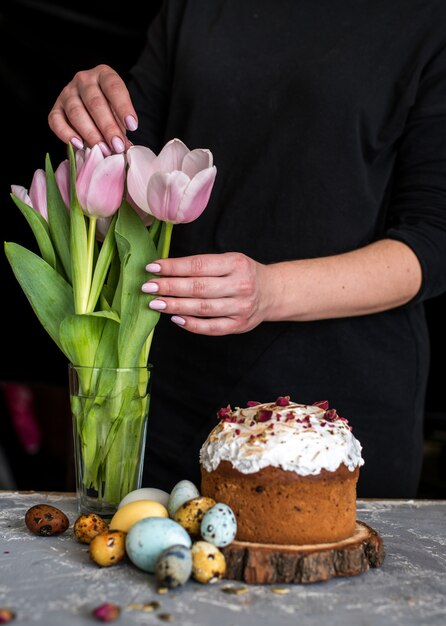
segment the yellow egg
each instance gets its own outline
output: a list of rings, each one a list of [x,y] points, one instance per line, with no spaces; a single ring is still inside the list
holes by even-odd
[[[109,528],[119,530],[126,532],[138,521],[144,518],[153,517],[160,517],[167,518],[168,514],[167,509],[161,503],[150,500],[138,500],[126,504],[117,510],[110,522]]]
[[[225,576],[226,570],[226,563],[224,555],[216,546],[205,541],[199,540],[194,543],[192,547],[192,575],[195,580],[203,584],[214,583],[220,580]]]
[[[187,501],[177,509],[174,515],[174,520],[182,526],[190,535],[200,537],[200,527],[204,514],[212,507],[216,504],[215,500],[209,497],[200,496]]]

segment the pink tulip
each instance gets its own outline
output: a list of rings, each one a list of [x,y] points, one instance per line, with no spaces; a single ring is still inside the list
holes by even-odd
[[[12,185],[11,188],[12,193],[21,200],[40,213],[44,219],[48,221],[46,190],[46,177],[44,169],[37,169],[34,173],[28,195],[27,189],[21,186],[16,185]]]
[[[212,152],[205,149],[196,149],[191,151],[178,139],[173,139],[166,144],[157,157],[151,150],[142,146],[132,146],[127,153],[129,166],[127,177],[128,192],[134,204],[143,211],[161,220],[173,223],[184,223],[193,221],[201,214],[207,205],[216,176],[216,168],[213,164]]]
[[[65,158],[65,160],[61,162],[55,171],[55,178],[63,200],[66,207],[69,208],[70,204],[70,167],[69,160]]]
[[[122,201],[124,191],[126,162],[124,154],[113,154],[105,158],[97,144],[92,149],[85,152],[85,159],[79,170],[76,182],[76,188],[78,199],[85,214],[91,217],[103,218],[112,216],[118,209]]]

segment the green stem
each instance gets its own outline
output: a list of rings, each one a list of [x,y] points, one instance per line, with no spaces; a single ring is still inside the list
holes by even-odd
[[[88,312],[88,302],[90,297],[90,293],[93,273],[93,266],[96,237],[96,226],[97,218],[94,216],[89,216],[88,229],[87,248],[86,271],[84,279],[82,299],[83,305],[83,311],[84,313]]]
[[[98,257],[94,271],[87,304],[87,312],[93,312],[95,308],[105,282],[108,272],[116,251],[114,232],[115,222],[116,224],[117,214],[115,214],[107,232]]]
[[[168,257],[170,248],[172,232],[173,228],[173,223],[167,222],[163,222],[159,241],[158,246],[158,251],[159,257],[163,259]]]

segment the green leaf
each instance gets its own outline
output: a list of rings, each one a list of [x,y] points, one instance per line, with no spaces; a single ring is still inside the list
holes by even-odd
[[[41,254],[44,260],[52,267],[56,270],[56,254],[51,240],[49,227],[47,221],[33,208],[28,205],[13,194],[11,194],[12,199],[24,216],[32,230],[37,242]]]
[[[10,242],[5,242],[5,253],[17,279],[40,322],[61,350],[65,352],[60,339],[60,326],[63,320],[74,313],[72,287],[65,281],[63,277],[38,255],[17,244]]]
[[[94,366],[97,367],[113,368],[119,366],[118,355],[118,340],[120,325],[113,319],[107,319],[104,328],[101,339],[96,351]]]
[[[101,311],[93,314],[75,315],[71,315],[63,320],[60,327],[60,338],[63,349],[72,364],[88,367],[92,367],[95,365],[96,353],[108,319],[119,324],[119,318],[115,312],[111,311]]]
[[[71,266],[69,242],[70,242],[70,226],[68,210],[63,200],[56,181],[49,155],[47,155],[45,163],[47,198],[48,222],[52,240],[65,272],[66,276],[71,283]]]
[[[141,292],[141,286],[147,279],[146,264],[157,257],[157,252],[154,243],[141,219],[127,203],[122,203],[115,229],[115,236],[121,262],[121,270],[120,283],[116,293],[120,298],[120,307],[114,306],[120,315],[121,321],[118,344],[119,367],[133,367],[140,365],[139,357],[146,339],[155,326],[159,319],[159,313],[149,308],[147,295]]]

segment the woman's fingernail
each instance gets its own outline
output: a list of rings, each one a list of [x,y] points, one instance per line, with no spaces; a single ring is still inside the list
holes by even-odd
[[[138,128],[138,124],[136,119],[131,115],[128,115],[124,120],[126,128],[130,131],[134,131]]]
[[[157,263],[148,263],[150,264],[146,265],[145,269],[149,272],[155,273],[160,272],[161,268],[161,266]]]
[[[165,302],[161,300],[155,299],[156,300],[152,300],[149,304],[149,308],[153,309],[154,310],[164,310],[166,307],[167,306]]]
[[[79,138],[75,137],[73,137],[70,141],[74,148],[78,149],[82,149],[84,148],[84,144],[83,143]]]
[[[172,316],[171,319],[171,321],[178,325],[183,326],[184,326],[186,322],[185,319],[179,316]]]
[[[159,291],[159,285],[155,283],[151,282],[147,282],[149,283],[144,283],[142,286],[142,291],[146,293],[155,293]]]
[[[114,137],[111,142],[114,149],[116,153],[122,153],[125,151],[125,147],[123,141],[118,137]]]
[[[104,142],[99,142],[99,146],[103,155],[105,156],[109,156],[112,154],[110,149],[106,143]]]

